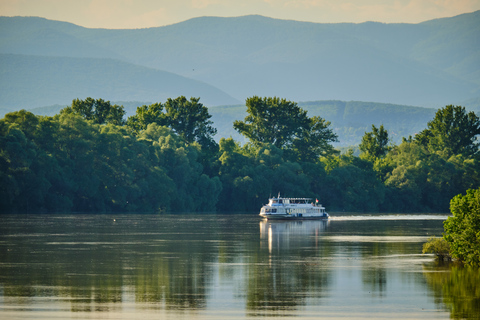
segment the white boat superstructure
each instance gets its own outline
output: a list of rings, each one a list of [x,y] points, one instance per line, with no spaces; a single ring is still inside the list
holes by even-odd
[[[312,198],[283,198],[279,195],[278,197],[270,198],[268,204],[261,207],[260,216],[270,220],[277,219],[327,219],[330,217],[322,205],[318,204],[318,200],[313,201]]]

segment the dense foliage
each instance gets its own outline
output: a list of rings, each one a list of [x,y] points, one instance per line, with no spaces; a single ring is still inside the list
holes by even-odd
[[[360,151],[361,150],[365,157],[370,158],[380,158],[385,156],[389,150],[388,143],[389,145],[389,137],[387,131],[382,124],[378,129],[375,125],[372,125],[372,132],[365,133],[359,146]]]
[[[372,126],[372,132],[365,133],[359,158],[352,151],[339,155],[331,144],[337,137],[329,123],[319,116],[310,117],[295,103],[283,99],[254,97],[247,99],[247,118],[235,123],[235,128],[251,141],[242,145],[232,138],[221,138],[218,145],[213,139],[216,129],[212,127],[208,110],[197,98],[178,97],[165,102],[138,107],[136,114],[123,121],[124,108],[99,99],[74,100],[71,105],[52,117],[37,116],[23,110],[7,114],[0,122],[0,212],[85,211],[98,212],[123,211],[257,211],[269,196],[280,193],[285,196],[316,197],[331,211],[446,212],[453,196],[480,186],[477,135],[479,127],[478,117],[473,113],[466,113],[463,108],[448,106],[441,110],[418,137],[405,139],[398,145],[391,144],[386,128]],[[456,146],[435,136],[446,134],[441,128],[447,128],[452,141],[459,141]]]
[[[423,244],[422,254],[423,253],[434,253],[440,261],[449,260],[451,260],[450,250],[450,246],[448,242],[442,237],[443,238],[437,238],[433,236],[429,238],[427,242]]]
[[[124,125],[124,120],[125,112],[123,106],[113,105],[108,101],[104,101],[103,99],[97,99],[95,100],[90,97],[84,100],[77,99],[73,100],[72,105],[61,110],[61,113],[73,113],[81,116],[88,120],[92,120],[93,123],[102,124],[110,123],[116,125]]]
[[[199,98],[192,98],[188,100],[183,96],[173,99],[169,98],[165,104],[155,103],[149,106],[145,105],[138,107],[135,115],[128,118],[127,125],[138,133],[141,130],[146,129],[149,124],[154,123],[170,127],[176,133],[181,136],[188,143],[198,142],[203,145],[207,145],[211,146],[215,145],[213,138],[217,131],[212,125],[211,116],[208,112],[208,108],[199,102]]]
[[[453,216],[448,218],[444,223],[444,228],[445,232],[444,236],[445,240],[449,243],[452,256],[468,265],[480,266],[480,188],[475,190],[468,190],[465,196],[461,194],[452,199],[451,204],[451,211]]]
[[[214,210],[221,188],[221,184],[218,178],[211,178],[202,173],[202,166],[198,161],[200,146],[191,146],[186,144],[183,139],[168,128],[152,124],[136,136],[128,132],[127,127],[111,125],[100,125],[72,113],[63,113],[54,117],[38,117],[24,111],[7,114],[0,122],[0,195],[0,208],[1,212],[58,211],[90,211],[94,212],[117,211],[159,211],[166,210],[183,211]]]
[[[428,123],[428,127],[415,137],[416,140],[433,152],[439,151],[449,156],[453,156],[459,154],[468,157],[476,155],[479,150],[479,144],[477,141],[477,136],[480,135],[480,120],[474,112],[467,112],[464,107],[449,105],[444,108],[437,111],[434,119]]]
[[[235,121],[233,125],[236,130],[248,138],[254,145],[259,146],[263,144],[269,144],[282,149],[286,152],[285,156],[292,160],[309,161],[309,162],[317,160],[321,155],[325,156],[334,153],[331,143],[337,141],[337,136],[329,127],[330,123],[320,117],[316,116],[309,118],[306,111],[299,107],[296,103],[275,97],[271,98],[255,96],[246,100],[247,112],[248,114],[243,121]]]

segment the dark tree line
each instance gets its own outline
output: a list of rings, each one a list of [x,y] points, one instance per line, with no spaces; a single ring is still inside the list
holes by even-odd
[[[216,132],[207,109],[195,98],[178,97],[164,102],[138,107],[136,114],[125,120],[124,108],[100,99],[75,100],[55,117],[36,116],[23,110],[7,114],[0,122],[0,212],[52,212],[84,211],[95,212],[124,211],[257,211],[269,196],[276,194],[295,197],[317,197],[331,211],[371,211],[406,212],[447,211],[450,198],[480,185],[477,136],[480,132],[480,122],[477,116],[461,107],[450,106],[440,109],[424,131],[414,137],[405,138],[400,145],[391,145],[386,128],[372,126],[372,131],[365,134],[360,145],[361,154],[358,158],[351,151],[340,155],[331,144],[338,140],[329,122],[320,117],[311,117],[295,103],[284,99],[252,97],[246,100],[248,117],[234,123],[234,128],[251,141],[243,145],[231,138],[221,138],[218,145],[213,138]]]

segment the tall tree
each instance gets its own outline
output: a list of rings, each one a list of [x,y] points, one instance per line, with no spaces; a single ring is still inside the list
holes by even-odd
[[[294,138],[300,135],[303,128],[307,128],[309,120],[307,116],[307,112],[298,107],[296,103],[275,97],[266,97],[262,98],[256,96],[246,99],[247,112],[248,114],[243,121],[235,121],[234,126],[235,130],[247,137],[255,144],[264,143],[269,143],[279,148],[283,148],[291,144]]]
[[[477,137],[480,133],[480,118],[473,112],[467,112],[464,107],[449,105],[444,108],[438,110],[433,120],[428,123],[428,127],[415,137],[415,140],[426,146],[430,151],[435,152],[439,151],[444,153],[446,157],[460,154],[467,157],[477,155],[479,150],[479,143]]]
[[[213,137],[218,131],[212,126],[213,122],[210,120],[211,116],[208,111],[208,108],[198,101],[201,99],[192,97],[188,100],[183,96],[179,97],[175,99],[169,98],[164,105],[165,111],[165,117],[166,125],[173,129],[178,134],[184,138],[186,142],[191,143],[195,141],[199,143],[203,146],[215,144]]]
[[[282,149],[286,150],[287,157],[293,160],[308,161],[316,161],[320,155],[325,155],[333,152],[333,147],[329,144],[337,140],[337,136],[332,130],[328,128],[330,124],[320,117],[315,117],[309,118],[306,111],[300,108],[296,103],[275,97],[266,97],[262,98],[255,96],[246,100],[247,112],[248,114],[243,121],[235,121],[234,126],[235,130],[247,137],[254,144],[258,146],[266,143]]]
[[[308,126],[304,128],[298,136],[293,139],[291,150],[286,150],[287,158],[290,153],[290,159],[295,161],[308,162],[316,162],[320,156],[326,156],[338,153],[331,143],[338,141],[337,136],[333,131],[329,129],[330,123],[324,119],[318,116],[314,116],[308,119]]]
[[[462,261],[467,264],[475,266],[480,266],[480,189],[473,190],[469,189],[465,195],[458,195],[452,199],[450,207],[453,216],[448,218],[444,223],[444,238],[450,245],[452,256]]]
[[[110,123],[116,125],[123,125],[125,122],[123,118],[125,116],[125,112],[123,106],[111,105],[110,101],[105,101],[102,99],[94,99],[89,97],[84,100],[76,99],[72,101],[72,105],[68,107],[61,110],[61,113],[71,113],[80,115],[86,119],[98,124],[103,124]]]
[[[389,139],[387,130],[384,129],[383,124],[378,128],[374,125],[372,125],[372,132],[366,132],[363,137],[361,143],[359,147],[362,152],[367,158],[371,157],[376,158],[381,158],[386,155],[390,148],[388,147]]]

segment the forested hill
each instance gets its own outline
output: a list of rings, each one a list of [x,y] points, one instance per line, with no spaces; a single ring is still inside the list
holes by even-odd
[[[210,84],[241,102],[254,95],[283,97],[295,101],[339,100],[348,101],[371,101],[438,108],[447,104],[465,105],[464,101],[478,101],[480,84],[480,44],[477,39],[480,32],[480,11],[416,24],[389,24],[369,22],[358,24],[323,24],[273,19],[260,16],[248,16],[232,18],[202,17],[163,27],[129,30],[90,29],[63,22],[30,17],[0,17],[0,53],[60,57],[99,59],[113,59],[135,65],[169,72]],[[23,107],[33,106],[37,96],[30,93],[32,88],[20,80],[30,76],[26,72],[23,78],[6,78],[8,74],[2,73],[2,82],[11,81],[9,91],[13,95],[22,95],[25,100]],[[102,88],[92,82],[89,93],[70,96],[68,101],[58,100],[51,103],[67,104],[74,98],[89,96]],[[125,78],[129,75],[104,70],[104,79]],[[66,60],[59,59],[59,64],[54,67],[59,72],[71,72],[73,67],[64,65]],[[137,100],[133,97],[121,98],[113,94],[96,96],[112,100]],[[130,86],[129,82],[113,83],[106,80],[102,84],[108,91],[110,86]],[[92,80],[92,74],[82,74],[85,86]],[[142,89],[150,83],[146,80],[137,84]],[[207,104],[207,94],[196,94]],[[0,107],[13,107],[2,100]],[[76,64],[81,60],[71,59],[69,63]],[[152,101],[160,101],[165,97],[160,96]],[[176,97],[178,93],[170,93],[169,97]],[[96,64],[100,66],[103,60],[97,60]],[[188,97],[189,92],[181,92]]]

